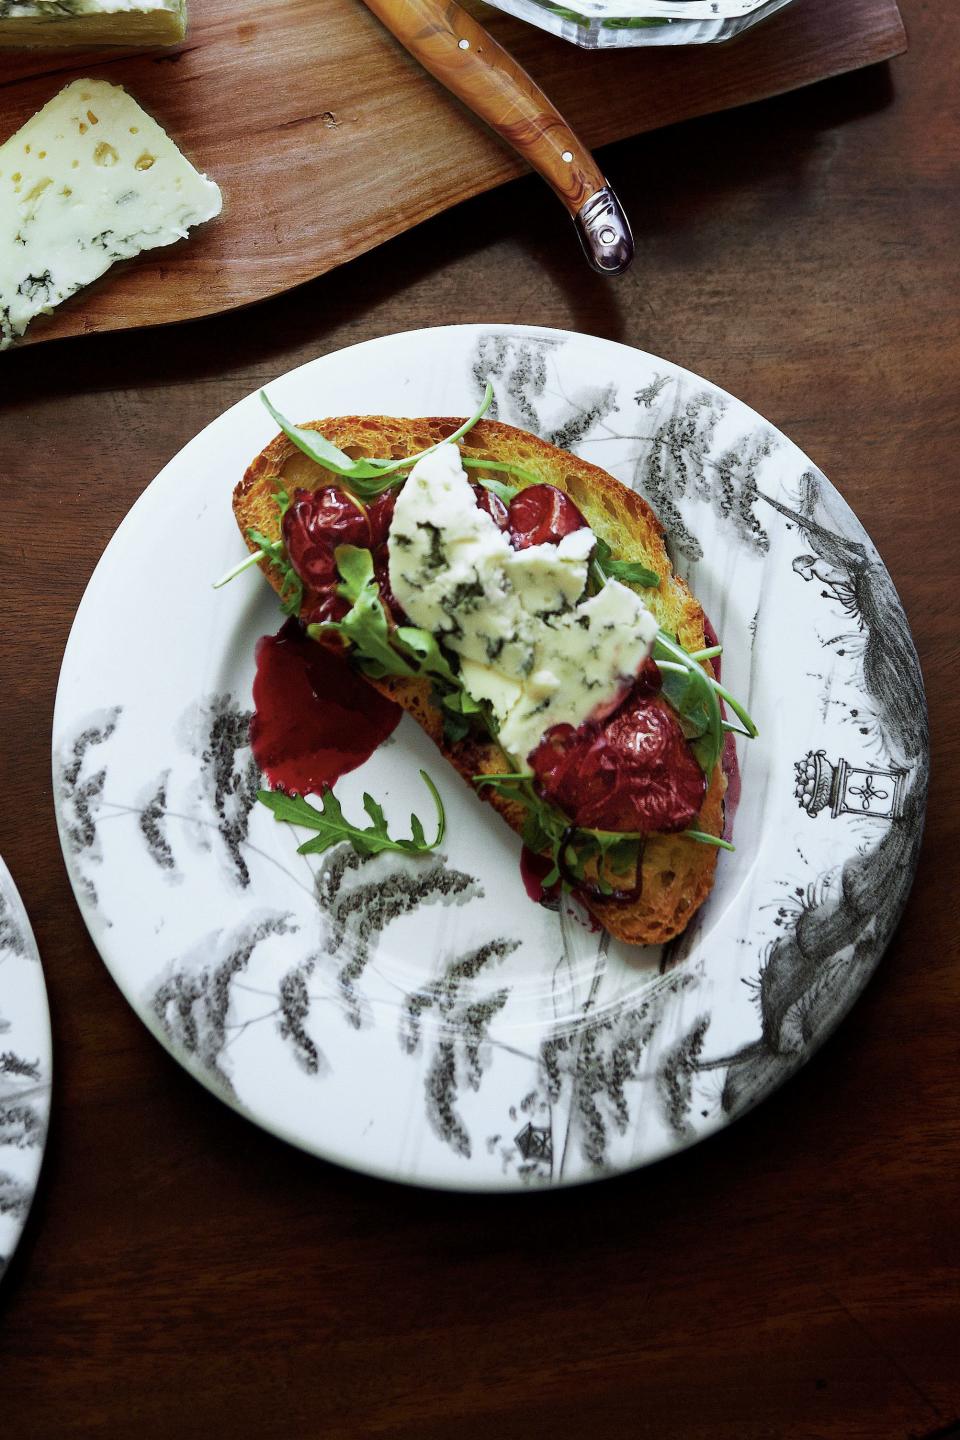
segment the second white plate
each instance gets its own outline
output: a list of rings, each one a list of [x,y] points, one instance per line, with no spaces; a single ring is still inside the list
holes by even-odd
[[[47,1135],[52,1069],[52,1046],[45,983],[34,936],[18,892],[6,864],[0,858],[0,1277],[17,1244],[35,1193]]]

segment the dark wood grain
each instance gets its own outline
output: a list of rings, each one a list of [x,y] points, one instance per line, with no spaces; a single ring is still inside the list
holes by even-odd
[[[639,265],[616,284],[592,276],[556,232],[556,201],[532,179],[479,199],[323,279],[249,311],[139,335],[110,335],[7,354],[0,369],[0,848],[23,892],[46,964],[56,1044],[53,1126],[41,1189],[23,1244],[0,1290],[0,1415],[5,1436],[413,1439],[630,1437],[645,1440],[899,1440],[955,1436],[959,1429],[960,997],[955,889],[960,784],[956,484],[960,366],[957,14],[955,0],[905,0],[911,51],[893,65],[619,145],[600,158],[639,220]],[[280,371],[359,339],[441,321],[520,320],[587,330],[664,354],[729,388],[790,434],[832,477],[875,538],[905,602],[927,677],[933,736],[933,784],[921,869],[897,936],[871,985],[823,1052],[776,1096],[719,1138],[647,1172],[572,1193],[492,1199],[432,1195],[365,1180],[295,1152],[243,1122],[190,1080],[143,1029],[106,975],[76,912],[58,850],[51,807],[48,751],[54,687],[72,614],[102,548],[127,509],[168,458],[219,411]]]
[[[90,76],[124,85],[172,134],[196,164],[220,182],[225,198],[223,214],[184,242],[125,265],[30,327],[23,344],[210,314],[273,295],[330,270],[455,204],[522,174],[524,163],[423,71],[359,0],[261,0],[252,8],[229,0],[191,0],[189,33],[183,46],[137,54],[24,52],[0,54],[0,136],[7,136],[73,77]],[[480,0],[467,3],[539,84],[588,146],[601,144],[689,117],[761,98],[896,55],[906,43],[896,0],[800,0],[730,45],[665,50],[588,53],[491,9]],[[572,249],[577,244],[558,210],[553,225]]]

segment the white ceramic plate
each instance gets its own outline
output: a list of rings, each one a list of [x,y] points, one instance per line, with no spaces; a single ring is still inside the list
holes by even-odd
[[[0,858],[0,1277],[16,1247],[37,1186],[47,1131],[52,1067],[51,1035],[45,985],[37,947],[24,907],[6,865]]]
[[[64,658],[54,721],[55,788],[61,839],[78,901],[106,964],[137,1013],[185,1067],[255,1122],[317,1154],[375,1174],[415,1183],[486,1190],[571,1183],[646,1164],[716,1131],[766,1095],[810,1055],[863,988],[897,921],[915,866],[926,794],[927,742],[923,688],[906,621],[888,575],[856,518],[818,470],[785,438],[731,396],[668,363],[610,342],[543,329],[465,326],[394,335],[315,360],[269,386],[274,403],[296,420],[347,412],[467,415],[492,379],[498,415],[600,463],[646,495],[666,525],[676,560],[725,641],[724,678],[758,721],[761,737],[741,750],[743,794],[735,824],[736,854],[721,856],[715,891],[685,937],[665,950],[634,950],[591,932],[571,909],[560,915],[530,903],[518,878],[519,840],[460,781],[406,716],[391,741],[337,787],[347,815],[369,789],[396,825],[431,810],[417,773],[425,765],[442,788],[449,834],[440,857],[360,860],[345,846],[313,860],[295,854],[296,837],[254,801],[259,778],[247,741],[255,640],[281,625],[275,596],[255,571],[216,593],[210,583],[243,554],[229,505],[233,486],[275,429],[255,395],[218,417],[161,471],[120,526],[85,592]]]

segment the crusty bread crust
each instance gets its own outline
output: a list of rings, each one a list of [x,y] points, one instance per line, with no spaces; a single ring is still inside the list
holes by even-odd
[[[478,422],[461,443],[464,454],[521,465],[541,482],[551,484],[569,493],[597,536],[607,541],[615,555],[637,559],[661,575],[660,589],[643,593],[659,622],[691,652],[704,646],[703,611],[682,580],[674,574],[664,546],[662,526],[644,500],[597,467],[514,427],[486,420]],[[675,834],[651,835],[643,848],[641,892],[629,901],[589,900],[589,909],[613,936],[634,944],[661,944],[682,932],[713,886],[717,849]],[[313,463],[281,433],[252,462],[234,492],[233,505],[236,520],[251,551],[256,548],[246,534],[255,528],[271,539],[280,538],[275,493],[280,488],[313,490],[336,481],[330,472]],[[380,416],[346,416],[307,423],[352,457],[404,458],[449,437],[463,422],[455,418],[398,419]],[[469,739],[452,748],[444,739],[440,713],[430,702],[430,685],[424,681],[391,677],[367,682],[408,710],[474,791],[471,776],[502,771],[505,757],[494,743]],[[696,828],[715,835],[722,834],[725,781],[719,764],[711,778]],[[520,834],[526,816],[523,807],[486,787],[480,794]],[[279,589],[282,577],[274,567],[263,567],[273,587]]]

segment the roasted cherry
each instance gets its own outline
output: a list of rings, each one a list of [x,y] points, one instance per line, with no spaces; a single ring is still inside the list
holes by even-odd
[[[659,697],[640,687],[632,691],[618,711],[600,725],[553,726],[529,758],[542,795],[566,812],[574,823],[585,828],[643,833],[676,831],[689,827],[699,813],[705,793],[705,777],[684,736],[675,712]]]
[[[283,539],[291,564],[304,583],[317,591],[336,581],[336,568],[333,556],[334,547],[347,544],[368,548],[370,544],[370,527],[366,512],[342,490],[334,485],[314,491],[297,490],[282,522]]]
[[[564,492],[549,484],[538,484],[523,490],[511,501],[508,513],[509,528],[513,545],[518,549],[546,543],[558,543],[564,536],[584,527],[586,523],[578,508]]]
[[[478,507],[490,516],[501,531],[505,531],[509,528],[508,511],[503,501],[493,492],[480,485],[474,485],[473,489],[476,496]]]
[[[370,542],[375,548],[386,543],[397,497],[397,489],[390,489],[381,494],[368,506],[367,515],[370,532]]]
[[[349,603],[332,588],[321,592],[307,591],[304,596],[299,618],[304,625],[341,620],[350,608]]]

